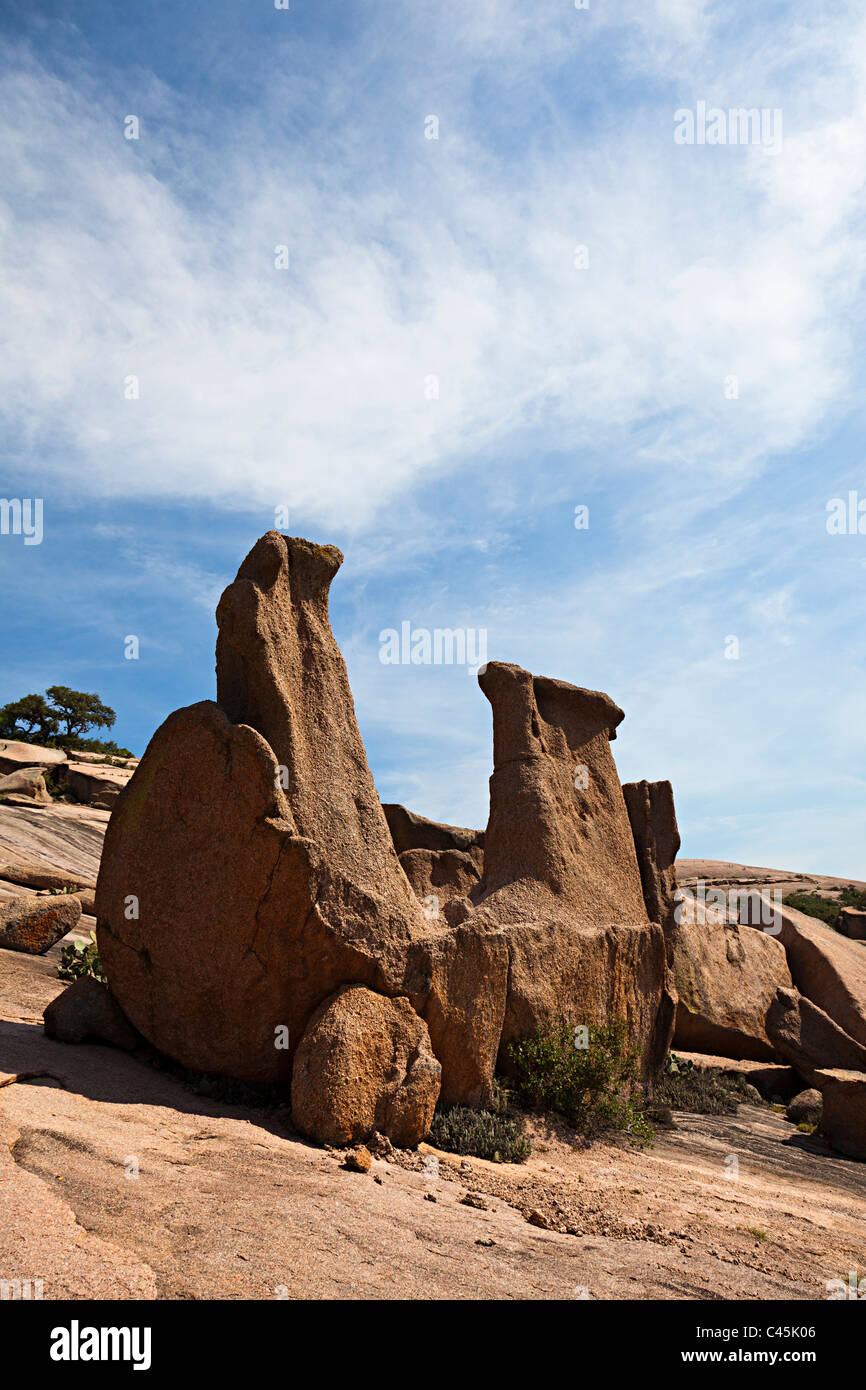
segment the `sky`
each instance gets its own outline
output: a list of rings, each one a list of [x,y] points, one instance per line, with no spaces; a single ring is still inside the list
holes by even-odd
[[[346,560],[331,589],[331,611],[379,795],[436,819],[475,827],[486,823],[492,747],[489,707],[468,664],[385,664],[382,633],[391,628],[485,632],[487,656],[609,694],[627,713],[613,748],[622,780],[672,780],[684,855],[866,879],[866,470],[863,463],[863,272],[866,254],[866,12],[860,2],[633,0],[411,0],[183,0],[0,0],[0,497],[43,500],[42,542],[0,533],[0,703],[57,683],[96,692],[118,712],[112,737],[138,754],[172,709],[214,696],[215,603],[257,537],[272,528],[340,546]],[[767,117],[741,131],[726,113],[742,107]]]

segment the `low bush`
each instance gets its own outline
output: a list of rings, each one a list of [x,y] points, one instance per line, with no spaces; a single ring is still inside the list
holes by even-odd
[[[438,1149],[465,1156],[473,1156],[499,1162],[523,1162],[531,1153],[531,1144],[524,1130],[522,1117],[487,1111],[474,1110],[461,1105],[436,1109],[428,1141]]]
[[[561,1019],[529,1036],[509,1045],[508,1053],[516,1074],[516,1085],[521,1099],[530,1106],[562,1116],[578,1133],[589,1138],[607,1132],[621,1132],[634,1144],[640,1146],[653,1141],[654,1129],[634,1098],[639,1089],[638,1076],[639,1052],[628,1047],[626,1021],[619,1018],[578,1029]]]
[[[654,1104],[667,1106],[671,1109],[700,1114],[733,1114],[744,1101],[755,1102],[748,1082],[741,1076],[724,1076],[717,1072],[703,1070],[690,1061],[669,1054],[654,1091]]]
[[[61,735],[48,741],[47,746],[59,748],[72,755],[77,751],[84,751],[103,755],[103,761],[110,761],[115,758],[123,760],[134,756],[130,750],[115,743],[117,742]],[[75,761],[74,756],[69,756],[69,761]]]
[[[808,915],[822,920],[835,929],[838,923],[839,913],[839,904],[813,893],[803,892],[794,892],[783,898],[783,904],[791,907]]]

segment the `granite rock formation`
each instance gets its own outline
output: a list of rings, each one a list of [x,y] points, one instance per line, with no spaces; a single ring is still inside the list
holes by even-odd
[[[777,1053],[767,1031],[767,1017],[780,989],[791,990],[792,983],[784,948],[776,938],[750,928],[728,923],[682,921],[674,936],[673,967],[678,998],[674,1044],[683,1049],[761,1061],[774,1059]]]
[[[650,920],[661,924],[668,939],[672,938],[677,924],[676,912],[679,902],[675,869],[675,862],[681,843],[674,805],[673,790],[670,781],[640,782],[623,784],[623,792],[636,850],[646,910]]]
[[[648,918],[632,827],[609,745],[623,712],[606,696],[494,662],[478,674],[494,713],[494,759],[487,833],[442,826],[379,802],[356,721],[345,666],[329,625],[327,593],[342,559],[339,550],[270,532],[255,545],[218,605],[217,698],[177,711],[158,729],[110,817],[96,894],[100,953],[114,996],[134,1028],[154,1046],[194,1070],[293,1087],[298,1123],[316,1138],[366,1128],[416,1135],[441,1076],[440,1100],[481,1106],[490,1099],[495,1066],[508,1066],[508,1041],[560,1016],[581,1025],[622,1014],[650,1072],[670,1022],[664,923]],[[364,1068],[378,1081],[362,1094]],[[412,1089],[423,1077],[423,1102]]]
[[[804,1079],[811,1082],[817,1070],[828,1067],[866,1072],[866,1048],[847,1035],[823,1010],[794,990],[779,989],[767,1015],[766,1029],[777,1057],[793,1065]]]
[[[397,803],[383,803],[383,809],[398,856],[408,851],[422,849],[434,852],[447,851],[457,851],[468,854],[477,864],[479,868],[483,867],[483,855],[485,836],[483,831],[453,826],[433,821],[414,813]]]
[[[405,998],[389,999],[364,987],[344,987],[315,1010],[296,1053],[291,1087],[293,1119],[302,1131],[340,1148],[367,1140],[378,1131],[400,1147],[415,1147],[428,1134],[440,1089],[441,1067],[432,1052],[427,1027]]]
[[[507,973],[497,1060],[504,1071],[509,1068],[508,1043],[562,1016],[576,1025],[598,1023],[613,1012],[629,1019],[631,1041],[646,1050],[654,1032],[665,989],[665,952],[662,928],[647,920],[634,845],[622,790],[609,745],[624,714],[606,695],[534,675],[514,665],[492,662],[479,675],[479,684],[493,707],[494,769],[490,782],[490,815],[485,839],[483,880],[473,898],[478,906],[463,930],[507,929]]]

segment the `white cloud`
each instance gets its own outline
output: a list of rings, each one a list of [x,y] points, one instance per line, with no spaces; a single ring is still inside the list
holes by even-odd
[[[124,78],[80,61],[50,75],[31,55],[9,52],[0,110],[0,406],[14,451],[70,497],[182,498],[225,509],[291,507],[294,528],[348,537],[343,639],[363,730],[375,746],[379,789],[430,815],[481,824],[490,762],[489,707],[468,675],[380,667],[373,591],[392,576],[395,606],[383,620],[490,628],[491,656],[610,692],[628,714],[615,750],[623,776],[672,777],[695,851],[814,869],[852,867],[863,834],[852,812],[816,813],[863,790],[844,781],[863,749],[856,586],[841,568],[842,545],[822,555],[808,544],[811,502],[781,475],[775,502],[752,492],[772,455],[805,448],[844,412],[859,363],[858,314],[864,251],[864,38],[856,5],[837,6],[831,23],[805,3],[787,6],[785,24],[685,0],[572,8],[566,3],[419,1],[321,70],[308,63],[285,73],[262,57],[257,102],[234,110],[190,101],[147,74],[135,74],[143,139],[123,141]],[[695,100],[784,108],[784,149],[675,147],[673,110]],[[135,534],[118,551],[129,590],[169,590],[200,610],[229,578],[179,545]],[[607,506],[608,545],[585,564],[568,513],[591,492]],[[548,516],[537,569],[517,563],[531,520],[556,500],[574,561],[557,569],[544,551],[567,543]],[[441,579],[473,546],[477,564],[465,593]],[[726,633],[742,636],[741,662],[724,661]],[[441,115],[440,141],[422,137],[428,111]],[[274,246],[290,246],[290,271],[273,269]],[[124,377],[139,376],[141,400],[123,400]],[[574,268],[575,245],[589,246],[589,269]],[[424,397],[428,375],[439,376],[439,400]]]
[[[767,452],[797,446],[845,388],[852,347],[845,302],[859,278],[864,243],[855,219],[863,197],[853,173],[866,140],[862,114],[831,112],[787,136],[783,154],[674,147],[667,107],[638,108],[628,135],[608,128],[585,143],[561,128],[555,146],[525,164],[489,158],[483,121],[471,118],[463,89],[439,84],[454,108],[446,139],[424,141],[420,108],[415,133],[395,135],[392,164],[384,167],[363,138],[363,106],[354,128],[288,149],[247,113],[235,132],[182,132],[176,98],[154,83],[139,143],[124,141],[115,103],[100,101],[86,72],[77,89],[26,60],[5,78],[1,315],[15,352],[5,354],[0,390],[8,426],[29,449],[51,447],[63,477],[74,453],[76,486],[104,493],[202,498],[224,505],[290,506],[311,520],[362,527],[416,482],[453,469],[494,446],[506,457],[518,436],[565,449],[606,441],[623,456],[633,427],[647,429],[642,450],[621,464],[676,472],[709,467],[731,487]],[[513,56],[545,42],[522,7],[489,5],[465,22],[463,60],[470,64],[481,35],[495,33]],[[697,43],[704,30],[690,7],[668,3],[649,10],[642,21],[679,42]],[[290,271],[273,269],[274,246],[291,246]],[[838,30],[835,63],[844,74],[848,33]],[[590,269],[574,269],[574,246],[589,245]],[[124,380],[139,378],[141,399],[124,400]],[[425,399],[425,379],[439,377],[439,400]],[[739,399],[723,398],[728,375],[738,377]],[[198,162],[206,198],[191,185]],[[522,99],[532,100],[533,68]]]

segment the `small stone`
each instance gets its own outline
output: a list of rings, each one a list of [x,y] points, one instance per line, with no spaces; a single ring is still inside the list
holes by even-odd
[[[366,1174],[370,1171],[372,1160],[371,1155],[367,1147],[363,1145],[359,1145],[348,1153],[345,1160],[345,1166],[348,1170]]]
[[[496,1244],[495,1240],[488,1238],[480,1238],[475,1241],[476,1246],[491,1247]]]
[[[436,1203],[438,1198],[432,1193],[426,1193],[424,1199],[425,1201]]]
[[[367,1143],[371,1153],[376,1157],[383,1159],[389,1158],[394,1152],[394,1147],[390,1139],[377,1131],[373,1133],[371,1140]]]
[[[542,1229],[550,1229],[550,1223],[548,1219],[541,1210],[536,1208],[530,1211],[526,1219],[531,1224]]]
[[[465,1205],[480,1210],[488,1210],[487,1204],[479,1194],[475,1193],[466,1193],[460,1200],[460,1204]]]

